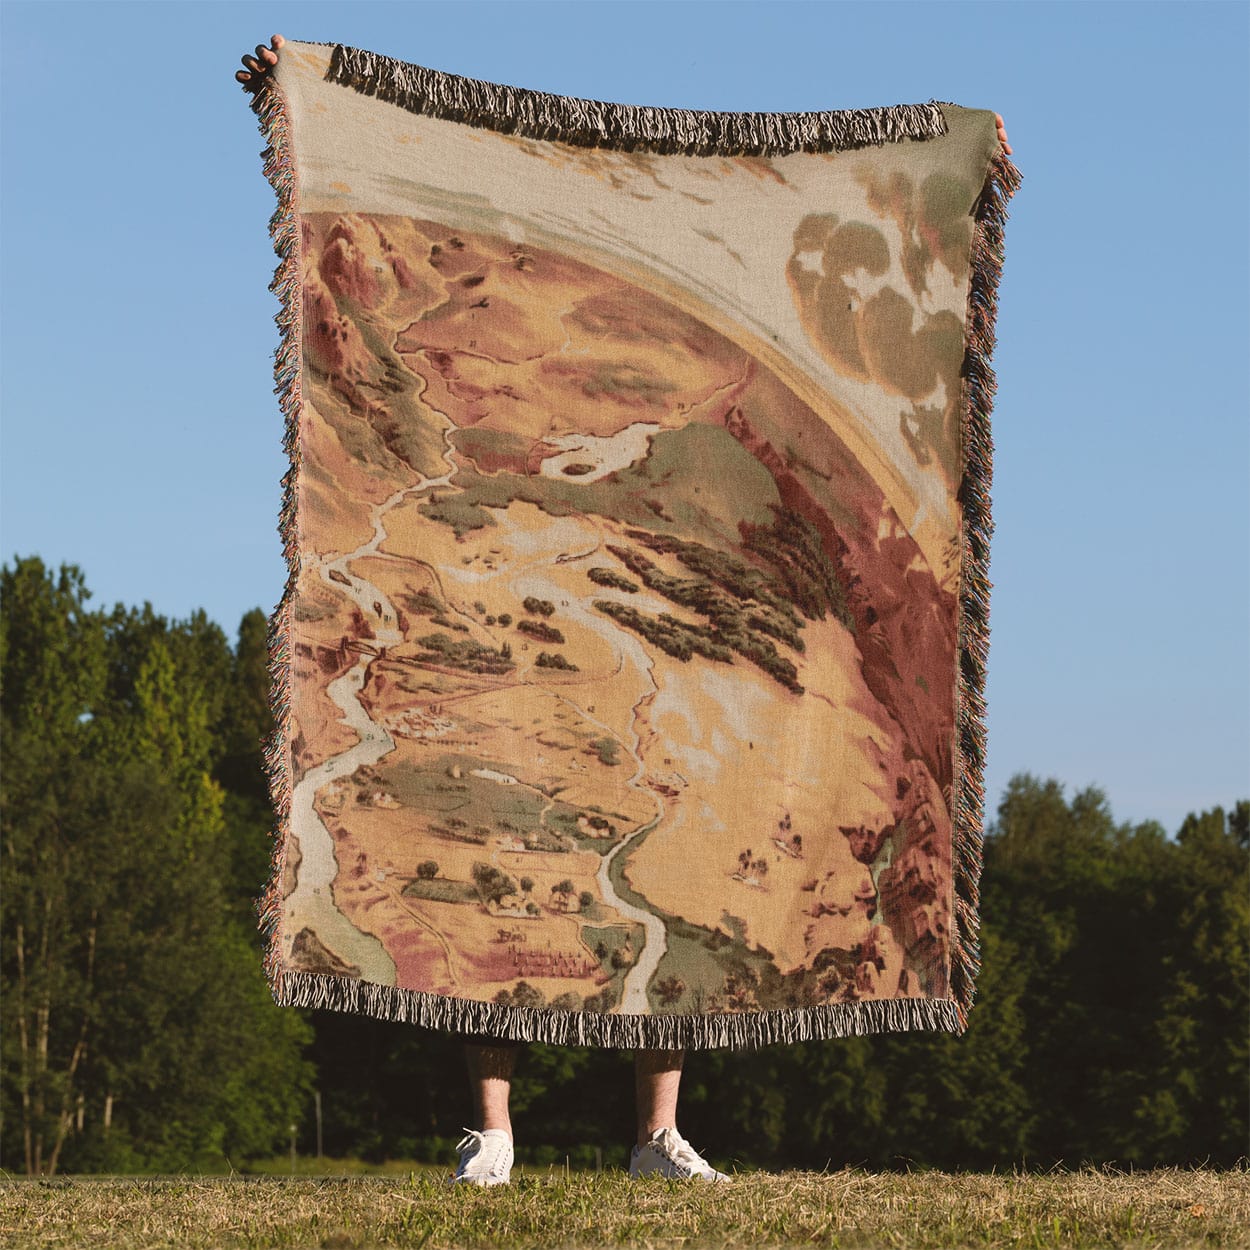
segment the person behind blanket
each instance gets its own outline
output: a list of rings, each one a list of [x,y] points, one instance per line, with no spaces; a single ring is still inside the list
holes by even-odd
[[[464,1036],[464,1048],[476,1124],[459,1143],[460,1157],[454,1181],[480,1185],[509,1184],[513,1155],[513,1136],[508,1103],[518,1044],[491,1038]],[[682,1137],[677,1128],[677,1101],[684,1057],[683,1050],[640,1050],[634,1055],[638,1136],[630,1160],[630,1176],[657,1174],[669,1177],[724,1181],[730,1178],[715,1169]],[[261,45],[241,59],[245,68],[234,76],[249,91],[258,90],[285,42],[281,35],[274,35],[269,46]]]
[[[518,1044],[491,1038],[465,1036],[464,1049],[477,1129],[467,1129],[458,1146],[460,1156],[454,1181],[478,1185],[509,1184],[513,1155],[513,1136],[508,1103]],[[656,1174],[673,1178],[727,1181],[730,1177],[716,1170],[682,1137],[677,1128],[677,1104],[684,1057],[684,1050],[640,1050],[635,1052],[637,1140],[631,1153],[630,1177]],[[236,72],[235,78],[248,91],[259,90],[267,73],[277,62],[285,40],[276,33],[268,46],[261,44],[240,59],[245,68]],[[1004,153],[1011,153],[1001,115],[995,115]]]

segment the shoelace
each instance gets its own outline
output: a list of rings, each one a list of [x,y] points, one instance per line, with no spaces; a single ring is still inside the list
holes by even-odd
[[[483,1156],[489,1175],[498,1175],[502,1172],[501,1164],[505,1146],[508,1140],[504,1137],[496,1137],[492,1139],[495,1145],[494,1157],[484,1155],[487,1143],[483,1132],[462,1128],[465,1135],[457,1144],[456,1150],[463,1152],[476,1142],[476,1148],[469,1157]],[[461,1167],[469,1161],[462,1157]]]
[[[666,1133],[655,1144],[661,1146],[661,1152],[667,1154],[671,1161],[690,1172],[698,1170],[712,1170],[707,1162],[681,1134],[674,1129]]]

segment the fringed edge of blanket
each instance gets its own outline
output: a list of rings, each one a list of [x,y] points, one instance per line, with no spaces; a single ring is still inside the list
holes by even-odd
[[[275,388],[284,420],[283,446],[290,464],[282,479],[282,496],[278,526],[288,570],[282,597],[268,621],[267,636],[270,709],[274,725],[264,744],[264,764],[277,824],[272,843],[269,881],[255,906],[265,946],[264,970],[276,1000],[283,973],[280,943],[282,892],[293,800],[289,764],[291,717],[291,622],[300,564],[296,518],[296,492],[300,461],[299,428],[301,405],[302,295],[301,262],[302,245],[298,214],[298,187],[284,99],[278,86],[269,80],[250,100],[267,144],[262,153],[264,173],[274,191],[278,203],[269,223],[271,240],[279,261],[269,288],[281,302],[275,320],[281,334],[274,365]]]
[[[274,992],[279,1005],[338,1010],[401,1023],[497,1039],[628,1049],[746,1049],[771,1044],[831,1039],[910,1030],[962,1031],[958,1005],[952,1000],[913,998],[869,1000],[792,1009],[700,1015],[648,1015],[583,1012],[517,1007],[443,996],[341,976],[285,969]]]
[[[581,146],[693,155],[777,155],[798,151],[816,152],[846,150],[904,140],[934,138],[948,133],[946,119],[938,102],[851,110],[812,112],[725,112],[637,106],[563,96],[482,81],[419,66],[336,43],[325,79],[418,113],[531,138]]]
[[[979,919],[979,885],[983,859],[984,774],[986,739],[985,679],[989,645],[991,502],[993,459],[991,417],[996,381],[991,362],[996,339],[997,290],[1004,257],[1004,227],[1008,215],[1006,205],[1021,183],[1021,173],[1001,151],[993,160],[975,208],[967,316],[961,423],[963,450],[963,474],[959,496],[963,516],[956,729],[960,756],[956,772],[953,817],[954,926],[951,962],[951,990],[961,1033],[966,1029],[980,966]]]

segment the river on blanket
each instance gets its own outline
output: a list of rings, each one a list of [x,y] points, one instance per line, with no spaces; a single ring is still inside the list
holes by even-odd
[[[933,568],[839,432],[837,404],[817,414],[751,352],[662,296],[559,253],[399,216],[305,215],[304,372],[297,523],[301,561],[293,607],[292,840],[286,849],[281,942],[286,966],[481,1001],[623,1013],[737,1011],[947,992],[951,918],[951,789],[958,533],[952,529],[944,567]]]

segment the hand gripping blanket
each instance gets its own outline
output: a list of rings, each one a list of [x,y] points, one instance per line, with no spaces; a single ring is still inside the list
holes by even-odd
[[[1020,177],[998,144],[994,113],[941,102],[817,114],[719,113],[604,104],[469,80],[342,46],[289,42],[253,103],[268,144],[280,333],[276,372],[290,458],[280,522],[290,575],[269,627],[274,724],[266,755],[278,826],[261,914],[275,999],[499,1038],[620,1047],[721,1047],[911,1029],[964,1030],[977,975],[994,321],[1006,204]]]

